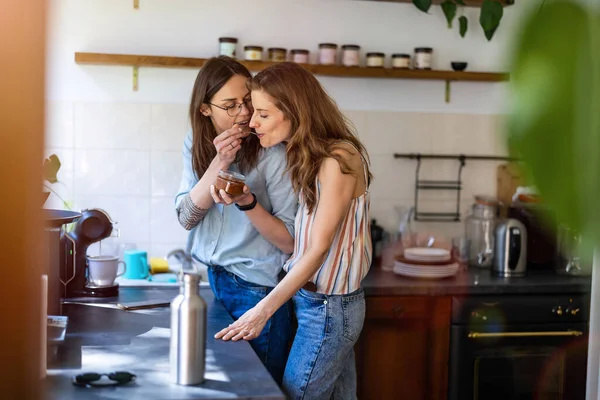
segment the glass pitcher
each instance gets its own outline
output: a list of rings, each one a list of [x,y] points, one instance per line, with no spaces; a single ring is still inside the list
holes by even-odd
[[[465,221],[465,235],[467,242],[467,247],[468,265],[471,267],[488,268],[492,265],[494,253],[495,229],[497,220],[498,202],[496,198],[487,196],[475,196],[475,202],[471,207]]]

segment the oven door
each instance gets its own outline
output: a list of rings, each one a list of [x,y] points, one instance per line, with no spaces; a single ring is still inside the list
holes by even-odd
[[[588,327],[586,323],[566,324],[525,325],[505,326],[502,330],[483,327],[452,326],[451,334],[449,380],[449,400],[572,400],[585,399],[585,382],[586,378]]]

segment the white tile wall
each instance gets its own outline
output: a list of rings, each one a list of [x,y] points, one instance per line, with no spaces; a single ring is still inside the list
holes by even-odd
[[[147,104],[119,103],[77,103],[75,107],[74,118],[75,148],[98,149],[125,149],[148,150],[150,146],[151,105]]]
[[[189,108],[187,104],[158,104],[152,106],[152,137],[151,144],[153,150],[177,151],[181,151],[185,135],[189,129],[188,118],[188,114]]]
[[[177,219],[175,209],[173,197],[162,197],[158,198],[152,198],[151,202],[150,233],[151,243],[185,243],[187,236],[187,231],[181,227]]]
[[[74,103],[65,101],[54,101],[52,102],[46,102],[45,113],[45,148],[72,148],[74,143]]]
[[[105,195],[112,196],[150,196],[150,152],[134,150],[107,150],[77,149],[75,153],[74,169],[75,173],[75,196]]]
[[[151,180],[151,195],[154,197],[166,196],[172,198],[178,190],[183,167],[183,160],[181,151],[152,151],[150,160]]]
[[[150,256],[163,256],[173,248],[185,246],[187,234],[179,225],[175,216],[173,198],[177,191],[182,169],[181,149],[184,137],[189,128],[187,120],[188,104],[145,104],[131,103],[49,102],[47,110],[47,154],[56,153],[63,163],[57,189],[66,200],[75,202],[75,208],[92,207],[104,208],[117,222],[122,235],[117,241],[133,243],[149,251]],[[498,134],[502,128],[502,119],[495,115],[417,113],[350,110],[344,113],[352,121],[371,158],[371,168],[375,178],[371,187],[372,217],[388,230],[396,230],[399,220],[398,207],[413,206],[416,160],[393,159],[393,152],[460,153],[491,155],[505,155],[506,151]],[[464,188],[460,208],[466,212],[474,194],[495,194],[497,162],[469,161],[463,171]],[[454,211],[456,193],[449,191],[422,191],[419,204],[422,211]],[[421,179],[455,179],[458,165],[456,161],[423,161],[421,169]],[[461,231],[463,225],[454,223],[416,223],[415,227],[453,235]],[[51,197],[46,206],[60,207],[60,203]]]

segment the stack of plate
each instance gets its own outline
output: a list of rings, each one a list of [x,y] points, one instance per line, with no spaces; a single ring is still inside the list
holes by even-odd
[[[397,274],[410,277],[435,279],[453,276],[459,271],[459,264],[452,259],[450,251],[445,249],[437,248],[407,248],[402,255],[396,258],[393,271]]]

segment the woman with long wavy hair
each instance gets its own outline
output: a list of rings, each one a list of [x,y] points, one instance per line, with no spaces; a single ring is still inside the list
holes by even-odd
[[[293,223],[297,208],[297,199],[294,195],[289,175],[286,171],[285,145],[262,148],[257,137],[250,134],[249,124],[253,111],[249,90],[246,85],[250,73],[242,64],[230,58],[218,57],[207,61],[198,74],[193,88],[189,112],[192,129],[185,138],[183,149],[184,166],[180,188],[176,198],[176,209],[180,224],[190,232],[191,253],[196,260],[208,266],[209,281],[216,298],[221,301],[234,320],[259,303],[278,283],[283,264],[293,250]],[[282,303],[250,343],[277,383],[281,383],[286,362],[289,343],[292,339],[291,308]],[[214,185],[220,170],[227,170],[245,175],[244,193],[234,198],[216,190]]]
[[[283,389],[291,399],[340,399],[347,400],[356,398],[356,376],[353,347],[359,336],[364,322],[365,304],[361,283],[368,271],[372,255],[369,225],[369,196],[368,189],[371,178],[367,152],[334,102],[311,73],[299,65],[292,63],[279,63],[260,72],[250,82],[254,112],[250,125],[254,128],[262,146],[270,148],[286,142],[287,164],[295,192],[299,194],[300,204],[295,220],[295,242],[293,254],[283,267],[287,274],[274,290],[233,324],[219,332],[216,337],[226,340],[253,339],[275,311],[292,297],[298,322],[298,327],[283,377]]]

